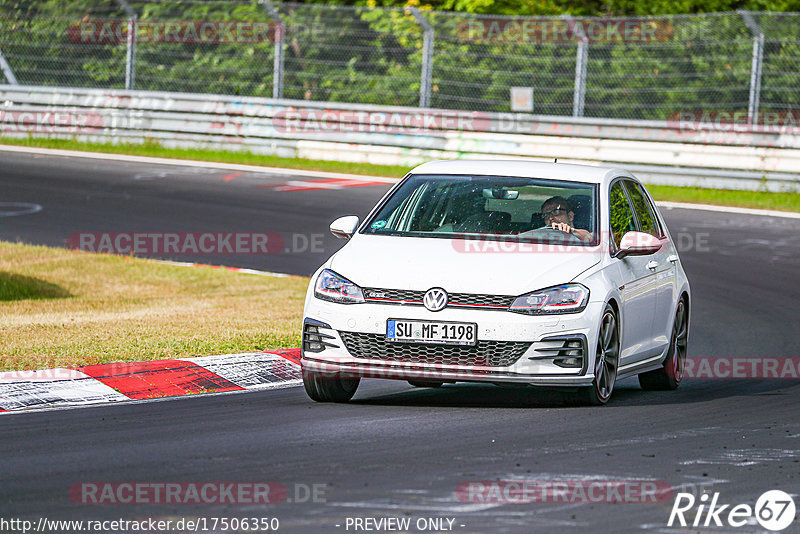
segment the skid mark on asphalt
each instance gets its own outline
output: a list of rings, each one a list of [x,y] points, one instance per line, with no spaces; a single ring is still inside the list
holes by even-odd
[[[699,429],[689,429],[672,433],[666,433],[658,435],[623,439],[606,440],[580,444],[576,443],[568,446],[556,448],[548,447],[539,448],[534,450],[544,454],[562,454],[566,451],[576,452],[581,451],[588,451],[594,449],[604,449],[616,446],[624,446],[638,444],[650,444],[658,442],[677,439],[703,436],[716,433],[723,429],[720,427],[708,427]]]
[[[162,360],[146,362],[120,363],[109,365],[98,365],[82,367],[81,371],[132,399],[144,399],[191,394],[241,390],[245,389],[192,362],[181,360]]]
[[[694,465],[696,464],[711,465],[752,466],[766,462],[781,461],[800,457],[800,451],[784,449],[737,449],[718,453],[704,458],[681,461],[680,465]]]
[[[336,190],[351,187],[357,187],[379,185],[386,185],[386,181],[381,181],[365,179],[361,180],[357,179],[337,178],[327,178],[329,179],[311,180],[291,180],[281,183],[275,184],[259,185],[255,187],[271,189],[282,192],[293,191],[324,190]]]

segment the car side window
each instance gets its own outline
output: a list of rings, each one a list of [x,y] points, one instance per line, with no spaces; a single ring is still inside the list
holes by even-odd
[[[622,238],[626,232],[636,230],[635,222],[632,211],[620,180],[611,185],[610,194],[610,201],[609,205],[610,211],[611,229],[614,241],[618,248]]]
[[[640,185],[625,179],[625,187],[632,202],[634,211],[639,222],[640,231],[650,234],[656,237],[660,237],[661,233],[655,216],[650,205],[643,192]]]

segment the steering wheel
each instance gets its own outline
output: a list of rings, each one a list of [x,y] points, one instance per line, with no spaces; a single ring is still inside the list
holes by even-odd
[[[581,244],[582,240],[573,234],[565,232],[561,230],[555,229],[550,226],[543,226],[538,228],[527,231],[518,235],[523,236],[527,234],[531,235],[535,233],[539,235],[543,232],[552,236],[557,237],[562,241],[565,236],[572,242],[577,242]]]

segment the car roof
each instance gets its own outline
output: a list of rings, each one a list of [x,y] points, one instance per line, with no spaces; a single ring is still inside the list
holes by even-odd
[[[525,161],[521,160],[439,160],[422,164],[411,170],[411,174],[446,174],[469,175],[516,176],[522,177],[555,179],[569,181],[596,183],[602,183],[618,176],[633,177],[629,172],[619,168],[561,163]]]

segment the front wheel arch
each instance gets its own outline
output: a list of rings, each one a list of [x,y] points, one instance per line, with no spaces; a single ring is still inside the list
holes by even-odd
[[[585,404],[597,406],[606,404],[612,396],[618,372],[621,349],[621,325],[618,312],[614,304],[610,301],[604,307],[594,346],[594,352],[593,367],[595,376],[590,387],[579,388],[579,399]]]

